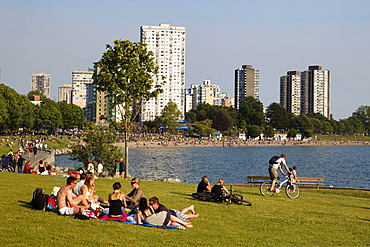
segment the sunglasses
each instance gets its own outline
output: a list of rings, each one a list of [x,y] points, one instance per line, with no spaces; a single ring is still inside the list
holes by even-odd
[[[136,182],[131,182],[131,185],[136,184]]]

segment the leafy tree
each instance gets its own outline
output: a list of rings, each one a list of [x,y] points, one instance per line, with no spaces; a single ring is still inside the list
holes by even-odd
[[[314,127],[310,118],[305,115],[301,115],[297,117],[298,122],[299,130],[302,135],[303,133],[303,137],[309,137],[304,134],[306,133],[311,133],[311,137]]]
[[[101,160],[105,163],[105,167],[107,168],[110,173],[113,173],[115,168],[115,160],[123,156],[122,152],[118,146],[114,145],[117,140],[117,134],[101,129],[97,128],[88,131],[84,136],[81,143],[73,145],[72,149],[72,153],[70,153],[70,159],[75,161],[82,162],[87,169],[88,160],[92,160],[96,161]]]
[[[251,126],[251,125],[264,126],[265,124],[265,120],[263,110],[263,104],[258,100],[251,96],[247,96],[243,101],[241,106],[239,110],[241,120],[245,120],[248,125]]]
[[[69,104],[65,102],[57,102],[58,109],[60,110],[62,118],[62,128],[64,129],[76,127],[82,127],[86,120],[85,121],[84,110],[80,107],[78,106],[73,104]]]
[[[128,158],[128,143],[131,130],[131,122],[135,119],[141,108],[142,103],[154,97],[157,97],[159,93],[163,92],[160,85],[153,85],[153,76],[158,73],[158,68],[155,64],[152,51],[147,51],[146,45],[138,42],[133,43],[128,40],[114,40],[114,46],[106,44],[106,49],[101,59],[97,64],[97,73],[93,76],[94,81],[97,85],[97,90],[107,92],[107,96],[114,99],[113,105],[117,107],[119,112],[122,117],[122,128],[125,138],[125,177],[128,177],[128,169],[129,165]]]
[[[370,133],[370,106],[366,106],[362,105],[356,111],[352,113],[352,116],[357,118],[361,121],[364,128],[367,133]]]
[[[266,117],[268,120],[269,125],[277,129],[285,129],[288,127],[289,119],[289,114],[284,107],[277,103],[273,102],[267,107],[266,112]]]
[[[13,89],[3,84],[0,84],[0,94],[3,98],[5,102],[7,109],[8,116],[6,119],[5,127],[6,126],[12,131],[18,128],[19,127],[22,120],[22,109],[20,103],[20,97],[18,93]]]
[[[208,136],[217,131],[211,127],[212,123],[212,120],[208,119],[201,121],[196,122],[196,126],[194,127],[194,131],[199,134],[204,136]]]
[[[298,132],[298,131],[292,128],[293,129],[289,129],[287,136],[287,138],[295,138],[297,136]]]
[[[269,138],[275,137],[273,136],[275,135],[274,128],[270,126],[266,126],[264,131],[264,135]]]
[[[22,119],[20,125],[21,127],[28,128],[33,128],[35,124],[36,119],[35,114],[35,105],[31,103],[29,99],[24,95],[20,95],[20,103],[22,110]]]
[[[248,128],[248,133],[251,138],[255,138],[259,136],[260,136],[261,132],[260,128],[258,127],[260,126],[255,125],[253,125]]]
[[[9,120],[8,110],[6,106],[6,99],[0,94],[0,125],[0,129],[4,129],[6,125]]]
[[[214,128],[217,130],[221,131],[225,131],[229,129],[233,124],[233,120],[230,115],[225,108],[223,108],[219,107],[213,116],[212,128]]]
[[[181,125],[176,121],[182,117],[182,113],[181,112],[178,108],[176,103],[172,102],[168,102],[168,103],[163,109],[160,116],[156,117],[155,122],[156,122],[160,125],[163,125],[164,129],[164,131],[168,130],[169,131],[173,131]]]

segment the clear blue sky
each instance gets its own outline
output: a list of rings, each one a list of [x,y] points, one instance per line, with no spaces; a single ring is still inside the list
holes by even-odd
[[[332,76],[331,92],[332,114],[336,120],[349,117],[361,105],[370,105],[370,14],[370,0],[312,0],[308,1],[298,0],[223,0],[181,0],[132,1],[114,0],[97,1],[91,0],[62,1],[38,0],[0,0],[0,56],[1,82],[24,94],[30,92],[31,82],[31,74],[42,71],[51,75],[51,97],[57,99],[57,87],[71,82],[71,72],[75,70],[85,70],[100,59],[107,43],[112,43],[113,39],[128,39],[132,41],[139,41],[140,25],[158,25],[166,22],[174,26],[185,26],[187,30],[186,65],[186,86],[202,83],[203,79],[210,79],[213,84],[220,85],[222,90],[233,95],[233,80],[234,70],[244,64],[251,64],[255,68],[260,70],[260,99],[266,107],[273,102],[279,102],[279,77],[291,70],[303,71],[310,65],[320,65],[325,69],[331,70]]]

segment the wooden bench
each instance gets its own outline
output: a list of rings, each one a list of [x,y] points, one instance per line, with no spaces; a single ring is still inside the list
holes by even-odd
[[[314,178],[302,177],[298,177],[299,183],[296,184],[298,185],[311,186],[315,186],[318,188],[324,184],[324,178]],[[247,176],[248,180],[249,179],[248,183],[253,185],[254,187],[254,184],[260,184],[266,181],[270,181],[271,180],[269,176]],[[281,177],[278,177],[278,179],[279,181]]]

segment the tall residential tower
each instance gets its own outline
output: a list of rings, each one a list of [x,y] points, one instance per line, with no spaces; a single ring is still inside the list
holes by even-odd
[[[240,108],[242,102],[246,97],[251,96],[258,100],[259,98],[259,70],[254,69],[251,65],[242,65],[242,68],[235,69],[234,86],[235,108],[238,109]]]
[[[44,95],[48,98],[50,98],[50,74],[46,74],[43,72],[39,72],[36,74],[32,74],[31,81],[31,90],[38,90]]]
[[[88,71],[72,71],[72,103],[81,107],[82,108],[86,108],[87,104],[87,93],[88,93],[87,89],[87,85],[92,83],[93,81],[92,77],[94,72],[90,67]]]
[[[280,77],[280,103],[287,111],[296,115],[312,113],[319,113],[328,118],[330,118],[330,87],[331,81],[330,70],[322,70],[322,66],[309,66],[308,70],[300,72],[296,71],[288,71],[286,75]]]
[[[155,99],[151,99],[144,103],[142,109],[140,116],[140,121],[152,121],[155,117],[160,115],[163,109],[169,102],[173,102],[177,104],[179,110],[184,114],[185,77],[185,55],[186,33],[186,27],[181,27],[171,26],[168,24],[161,24],[158,26],[141,26],[141,43],[147,44],[147,49],[153,52],[156,64],[159,68],[159,72],[154,78],[154,85],[162,85],[163,92]]]

